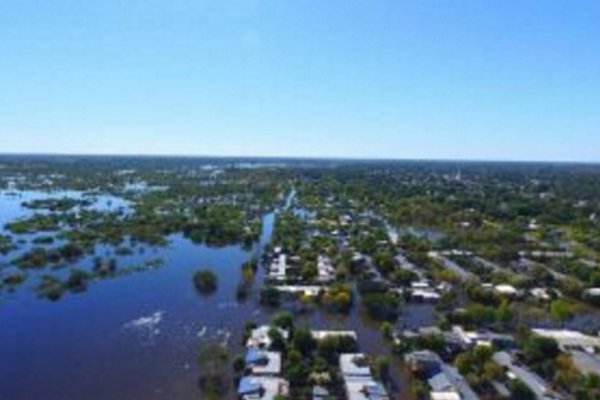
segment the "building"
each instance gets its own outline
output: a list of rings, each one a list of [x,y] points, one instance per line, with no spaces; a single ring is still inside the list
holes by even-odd
[[[593,353],[595,349],[600,349],[600,337],[591,336],[577,331],[561,329],[562,330],[542,329],[532,329],[532,332],[539,336],[555,339],[562,351],[568,351],[572,348],[579,348],[586,349],[588,352]]]
[[[334,331],[318,330],[314,330],[310,332],[315,340],[322,340],[328,337],[349,337],[355,340],[357,340],[358,337],[355,331]]]
[[[345,383],[346,395],[348,400],[390,400],[385,389],[381,383],[375,382],[372,378],[359,379],[345,378]]]
[[[413,289],[411,293],[411,297],[414,301],[423,302],[428,302],[433,303],[437,302],[441,299],[441,295],[433,289]]]
[[[341,374],[342,373],[347,400],[389,400],[386,390],[381,383],[375,381],[371,374],[370,368],[366,361],[366,357],[363,354],[358,353],[354,354],[342,354],[339,361]]]
[[[404,358],[413,373],[424,374],[428,376],[432,376],[440,372],[443,363],[438,354],[429,350],[419,350],[421,351],[416,351],[406,354]]]
[[[427,381],[430,388],[430,396],[432,400],[461,400],[461,397],[454,385],[450,381],[448,377],[441,371],[432,377]]]
[[[343,376],[348,377],[370,377],[371,374],[369,365],[367,363],[366,357],[360,353],[352,353],[350,354],[341,354],[339,360],[340,366],[340,370]]]
[[[438,354],[429,350],[420,350],[405,355],[405,360],[413,372],[425,377],[430,388],[430,396],[432,400],[476,400],[479,398],[470,387],[466,381],[455,367],[443,363]]]
[[[281,354],[277,352],[271,352],[265,351],[255,348],[248,348],[245,358],[246,367],[250,371],[252,375],[267,375],[274,376],[280,374],[281,372],[282,361]]]
[[[511,285],[505,284],[502,284],[494,286],[494,292],[495,292],[501,295],[513,297],[518,295],[519,293],[518,289]]]
[[[424,280],[420,281],[411,282],[411,297],[414,301],[425,302],[437,302],[441,297],[440,293],[430,286],[429,282]]]
[[[597,354],[593,354],[588,352],[575,350],[576,351],[571,351],[572,360],[575,367],[580,372],[585,375],[592,374],[600,374],[600,358]]]
[[[452,332],[457,339],[461,342],[464,347],[482,346],[486,346],[490,347],[494,345],[505,348],[511,348],[515,346],[515,340],[513,336],[486,331],[466,331],[460,326],[452,326]]]
[[[277,290],[284,293],[297,294],[311,297],[315,297],[319,295],[319,293],[325,290],[325,287],[321,286],[311,285],[284,285],[282,286],[274,286]]]
[[[289,385],[287,381],[283,379],[275,377],[267,377],[263,376],[259,377],[255,376],[242,377],[238,386],[238,395],[244,400],[273,400],[279,395],[289,395]]]
[[[324,387],[320,386],[314,386],[312,392],[312,399],[315,400],[329,400],[331,399],[331,395],[328,389]]]
[[[574,366],[583,374],[600,373],[600,357],[598,353],[600,350],[600,337],[590,336],[577,331],[565,330],[534,329],[531,331],[539,336],[555,339],[562,351],[569,353],[572,357]]]
[[[557,297],[562,297],[562,295],[559,291],[555,289],[539,288],[533,288],[529,291],[531,296],[539,300],[545,301],[549,301]]]
[[[318,272],[317,281],[321,283],[326,283],[330,282],[335,279],[335,268],[332,266],[330,258],[319,254],[317,262],[317,268]]]
[[[538,375],[522,365],[518,365],[514,362],[512,357],[509,353],[502,351],[494,354],[493,358],[495,362],[503,367],[507,370],[507,376],[511,379],[518,379],[530,389],[535,395],[538,400],[560,400],[563,398],[550,388],[549,384]]]
[[[281,334],[283,338],[287,340],[289,335],[287,331],[280,328],[273,327],[265,325],[252,330],[248,339],[246,343],[246,347],[250,348],[251,347],[261,349],[267,349],[271,347],[272,341],[270,336],[269,331],[273,329],[277,330]]]
[[[287,258],[285,254],[279,254],[273,261],[270,265],[268,275],[270,279],[278,281],[285,281],[287,274]]]

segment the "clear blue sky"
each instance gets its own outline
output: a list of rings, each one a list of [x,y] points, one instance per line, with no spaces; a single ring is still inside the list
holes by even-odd
[[[528,0],[313,0],[8,0],[0,2],[0,152],[29,152],[352,157],[600,161],[600,1]]]

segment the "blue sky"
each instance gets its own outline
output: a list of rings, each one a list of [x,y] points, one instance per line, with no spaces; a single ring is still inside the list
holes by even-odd
[[[20,0],[0,2],[0,152],[294,156],[392,158],[600,161],[600,1],[494,0],[270,0]]]

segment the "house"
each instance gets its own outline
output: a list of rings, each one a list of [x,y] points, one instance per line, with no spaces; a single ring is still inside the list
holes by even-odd
[[[535,395],[538,400],[559,400],[563,398],[550,388],[549,384],[538,375],[525,367],[514,362],[512,356],[506,352],[502,351],[494,354],[493,359],[496,363],[503,367],[507,370],[507,376],[511,379],[518,379],[530,389]]]
[[[502,295],[513,297],[518,295],[520,293],[519,292],[514,286],[506,284],[502,284],[494,286],[494,291],[499,294]]]
[[[428,376],[432,376],[438,373],[441,369],[442,361],[438,354],[429,350],[419,350],[405,355],[405,361],[409,366],[413,373],[423,374]]]
[[[405,361],[410,367],[413,372],[426,377],[430,389],[430,398],[433,400],[477,400],[478,396],[473,391],[457,369],[449,365],[445,364],[437,354],[429,350],[420,350],[405,355]]]
[[[600,297],[600,288],[589,288],[584,290],[583,295],[587,297]]]
[[[600,337],[589,336],[577,331],[565,330],[533,329],[532,332],[539,336],[555,339],[562,351],[570,353],[574,366],[583,374],[600,373],[600,356],[597,354],[600,349]]]
[[[312,400],[327,400],[331,399],[331,395],[328,389],[324,387],[320,386],[314,386],[312,390]]]
[[[457,390],[444,373],[440,371],[439,373],[435,375],[427,381],[430,388],[430,396],[432,400],[461,400],[460,395]]]
[[[366,361],[366,357],[362,354],[358,353],[352,353],[348,354],[341,354],[339,361],[340,366],[340,370],[343,376],[356,377],[370,377],[371,373],[370,368]]]
[[[348,400],[390,400],[385,389],[381,383],[376,382],[370,378],[352,379],[345,379],[346,396]]]
[[[411,297],[414,301],[425,302],[437,302],[442,297],[435,289],[431,287],[428,281],[423,280],[411,282]]]
[[[416,301],[433,303],[437,302],[441,299],[441,295],[432,289],[413,289],[411,293],[411,298]]]
[[[381,383],[377,382],[372,378],[370,368],[366,361],[364,354],[357,353],[355,354],[342,354],[339,361],[341,374],[342,373],[347,400],[389,400],[386,390]]]
[[[317,281],[323,283],[331,282],[335,277],[335,269],[332,265],[329,257],[319,255],[317,262],[317,268],[318,272]]]
[[[455,336],[462,344],[465,347],[482,346],[486,346],[490,347],[494,345],[499,347],[508,348],[514,347],[515,343],[515,340],[513,336],[504,334],[500,334],[488,331],[466,331],[460,326],[452,326],[452,332]]]
[[[585,351],[575,350],[570,352],[574,366],[580,372],[585,375],[594,374],[600,374],[600,356],[594,353],[590,353]]]
[[[259,349],[267,349],[271,347],[272,341],[269,332],[273,329],[277,330],[281,334],[283,338],[287,340],[289,334],[287,331],[280,328],[273,327],[266,325],[251,330],[250,335],[246,343],[246,347],[250,348],[251,347]]]
[[[545,301],[549,301],[553,299],[555,297],[561,297],[562,295],[559,291],[554,289],[540,288],[532,288],[529,292],[531,296],[539,300]]]
[[[273,261],[270,266],[268,274],[269,278],[273,280],[282,281],[286,279],[287,269],[287,256],[284,254],[279,254]]]
[[[442,374],[444,374],[446,379],[453,387],[456,392],[460,394],[460,400],[478,400],[479,398],[469,385],[463,376],[459,373],[458,369],[451,365],[444,364],[442,367]],[[440,392],[438,396],[444,394],[444,392]]]
[[[279,395],[288,395],[289,391],[289,383],[283,379],[275,377],[267,377],[263,376],[259,377],[255,376],[242,377],[238,386],[238,395],[244,400],[273,400]]]
[[[273,376],[278,375],[281,371],[282,362],[281,353],[264,351],[256,348],[249,348],[245,357],[246,368],[254,375],[269,375]]]
[[[422,290],[431,289],[429,282],[425,281],[414,281],[416,282],[411,282],[411,289],[416,290],[420,289]]]
[[[358,339],[356,332],[352,331],[334,331],[316,330],[312,330],[311,333],[314,339],[317,340],[322,340],[328,337],[348,337],[352,338],[356,340]]]
[[[319,295],[320,292],[324,290],[324,286],[308,285],[284,285],[282,286],[275,286],[275,288],[281,292],[293,294],[298,294],[311,297],[315,297]]]
[[[587,335],[578,331],[562,329],[561,330],[543,329],[532,329],[532,332],[539,336],[555,339],[562,351],[568,351],[572,348],[580,348],[587,349],[588,352],[593,353],[595,348],[600,349],[600,337],[598,337]]]

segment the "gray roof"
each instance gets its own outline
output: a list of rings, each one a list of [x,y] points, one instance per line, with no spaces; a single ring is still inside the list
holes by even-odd
[[[531,390],[533,391],[538,399],[545,400],[561,399],[562,397],[552,391],[547,383],[539,376],[525,367],[514,364],[510,354],[506,352],[496,352],[493,357],[494,361],[500,365],[505,367],[521,381]]]
[[[571,353],[574,365],[581,373],[585,374],[589,374],[593,373],[598,374],[600,373],[600,358],[598,355],[585,352],[581,351],[572,351]]]

